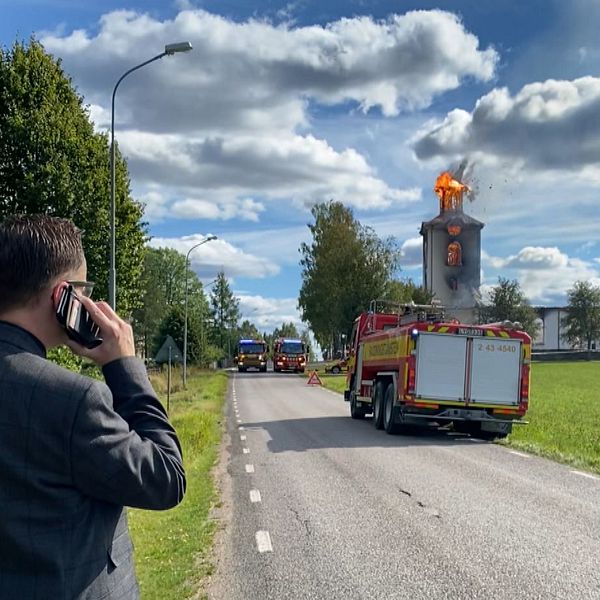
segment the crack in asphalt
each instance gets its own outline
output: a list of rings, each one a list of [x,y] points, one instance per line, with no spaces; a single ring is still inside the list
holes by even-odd
[[[309,525],[309,520],[307,519],[302,519],[300,516],[299,511],[291,507],[288,507],[290,511],[294,514],[299,523],[301,523],[304,527],[306,531],[307,536],[310,537],[311,533]]]
[[[441,519],[441,515],[438,510],[428,506],[420,500],[415,500],[416,504],[426,512],[427,514],[436,518]],[[398,488],[401,493],[407,496],[412,498],[412,493],[402,488]]]

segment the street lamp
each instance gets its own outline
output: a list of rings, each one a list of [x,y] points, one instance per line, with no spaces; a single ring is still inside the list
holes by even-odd
[[[186,255],[185,266],[185,297],[184,320],[184,330],[183,353],[183,384],[185,389],[187,385],[187,342],[188,320],[188,271],[189,257],[191,252],[198,247],[210,241],[216,240],[218,236],[211,235],[189,249]]]
[[[109,279],[109,303],[112,309],[116,309],[116,214],[116,208],[115,195],[116,191],[115,180],[115,155],[114,132],[115,97],[118,86],[126,76],[148,64],[168,55],[192,50],[192,46],[190,42],[166,44],[164,51],[150,59],[143,62],[125,72],[118,80],[113,90],[112,97],[111,130],[111,147],[110,166],[111,180],[110,213],[110,256]]]

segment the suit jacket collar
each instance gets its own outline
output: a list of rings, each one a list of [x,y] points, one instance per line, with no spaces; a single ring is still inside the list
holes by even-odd
[[[46,349],[40,340],[28,331],[17,325],[4,321],[0,321],[0,344],[9,344],[27,352],[46,358]]]

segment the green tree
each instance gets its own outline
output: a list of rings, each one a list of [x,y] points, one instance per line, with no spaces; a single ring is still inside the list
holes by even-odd
[[[235,349],[238,321],[240,317],[239,305],[239,301],[234,295],[231,289],[223,271],[221,271],[217,276],[216,280],[212,288],[210,296],[210,302],[214,324],[214,338],[215,342],[229,358],[233,355],[231,351]]]
[[[537,315],[522,291],[519,284],[516,280],[510,280],[499,277],[497,286],[493,287],[490,297],[490,303],[482,307],[480,313],[481,322],[488,323],[498,322],[506,320],[520,322],[527,333],[534,338],[538,331],[539,327],[536,321]]]
[[[588,281],[577,281],[568,292],[568,314],[562,320],[566,330],[563,337],[572,345],[585,345],[589,352],[592,348],[593,343],[600,340],[600,287],[594,286]]]
[[[286,338],[292,338],[299,339],[300,335],[296,327],[293,322],[283,322],[281,328],[275,328],[273,332],[272,336],[274,340],[281,337]]]
[[[304,321],[308,323],[320,346],[324,348],[333,346],[333,350],[339,350],[341,334],[349,335],[353,320],[359,312],[368,308],[370,300],[383,297],[389,281],[397,268],[399,255],[396,243],[392,238],[380,239],[371,228],[361,225],[354,217],[352,211],[341,203],[332,201],[315,205],[312,209],[313,223],[308,225],[312,236],[312,244],[301,244],[302,283],[298,303]]]
[[[86,107],[61,67],[61,62],[47,54],[40,43],[33,39],[27,44],[16,42],[11,49],[0,49],[0,220],[11,214],[49,214],[72,219],[85,233],[83,241],[88,265],[88,278],[97,282],[95,298],[106,298],[108,294],[109,236],[109,144],[107,135],[95,132]],[[147,237],[142,205],[131,198],[127,166],[121,155],[116,156],[116,224],[117,307],[126,317],[140,303],[144,245]]]
[[[395,280],[389,281],[385,292],[383,296],[383,299],[402,304],[413,302],[415,304],[430,304],[434,295],[423,287],[416,284],[409,278],[402,280]]]
[[[186,264],[184,255],[173,249],[146,247],[142,280],[143,290],[143,299],[142,306],[134,312],[134,329],[139,346],[143,348],[145,356],[154,356],[164,341],[164,334],[161,338],[161,327],[165,328],[165,318],[169,323],[168,314],[172,324],[173,314],[172,309],[180,307],[183,320],[185,301]],[[209,315],[208,302],[196,274],[189,268],[187,274],[188,296],[188,361],[193,362],[204,354],[204,348],[209,342],[206,321]],[[190,352],[190,336],[198,340],[199,348],[195,353]]]
[[[237,337],[245,339],[261,339],[262,337],[259,331],[255,325],[248,320],[244,320],[240,326],[238,330]]]

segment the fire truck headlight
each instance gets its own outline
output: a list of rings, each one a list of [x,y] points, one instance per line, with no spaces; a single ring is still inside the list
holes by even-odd
[[[418,338],[419,333],[418,329],[415,328],[411,330],[411,337],[414,341],[415,340]]]

